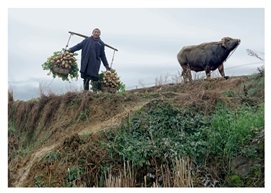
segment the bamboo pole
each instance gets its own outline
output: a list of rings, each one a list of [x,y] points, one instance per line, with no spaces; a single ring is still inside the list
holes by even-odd
[[[88,36],[81,34],[69,31],[70,34],[75,35],[86,38],[90,37]],[[110,48],[116,51],[119,51],[117,49],[109,45],[104,43],[105,46]]]

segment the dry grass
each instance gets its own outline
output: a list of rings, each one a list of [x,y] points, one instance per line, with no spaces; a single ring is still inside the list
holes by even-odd
[[[91,99],[92,101],[93,97],[90,92],[83,91],[81,95],[81,101],[78,103],[80,104],[78,108],[77,112],[75,116],[76,119],[78,119],[81,113],[84,112],[85,108],[86,110],[90,101]]]
[[[189,157],[184,157],[186,158],[177,159],[172,163],[174,163],[172,168],[168,164],[166,165],[156,166],[157,172],[156,176],[149,173],[145,175],[143,180],[141,179],[144,183],[138,184],[135,177],[139,175],[134,169],[134,166],[128,162],[124,163],[123,168],[119,170],[118,175],[114,175],[111,168],[105,175],[105,187],[134,187],[138,186],[145,187],[193,187],[193,183],[191,171],[192,171],[192,162]],[[150,177],[154,179],[150,185]],[[160,173],[160,175],[157,174]]]
[[[192,169],[192,163],[189,157],[185,157],[185,158],[178,159],[176,158],[173,166],[173,170],[172,172],[169,165],[163,166],[161,166],[162,179],[163,187],[193,187],[193,183],[191,171]],[[158,183],[156,181],[156,187]]]
[[[10,103],[14,101],[13,90],[10,88],[9,87],[8,94],[8,103]]]
[[[130,164],[127,160],[127,162],[123,164],[123,166],[122,170],[119,170],[119,175],[117,176],[112,174],[112,169],[108,170],[107,174],[105,174],[105,187],[135,187],[136,185],[136,174],[134,170],[133,164]]]

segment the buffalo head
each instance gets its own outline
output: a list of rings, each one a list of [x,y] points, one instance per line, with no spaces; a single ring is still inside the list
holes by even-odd
[[[240,39],[233,39],[229,37],[225,37],[223,38],[222,38],[221,42],[222,46],[228,50],[232,50],[237,46],[240,44]]]

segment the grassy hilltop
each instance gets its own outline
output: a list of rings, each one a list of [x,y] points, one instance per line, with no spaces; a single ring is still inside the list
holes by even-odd
[[[137,89],[115,94],[109,93],[71,92],[58,96],[53,94],[43,95],[39,98],[27,101],[14,101],[11,93],[9,93],[8,114],[8,170],[10,187],[264,187],[264,86],[264,73],[260,73],[248,76],[231,77],[227,80],[217,78],[209,80],[196,80],[187,84],[175,84],[161,85],[148,88]]]

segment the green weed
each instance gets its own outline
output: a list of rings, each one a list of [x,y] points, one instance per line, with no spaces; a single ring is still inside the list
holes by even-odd
[[[36,175],[34,178],[34,187],[45,187],[44,181],[43,183],[42,180],[43,174],[38,174],[40,175]]]
[[[89,111],[90,110],[86,109],[81,112],[80,113],[79,119],[83,121],[87,120],[89,115]]]
[[[49,163],[56,162],[54,161],[58,160],[61,155],[60,151],[58,149],[55,153],[51,152],[44,155],[41,160],[46,159],[47,159]]]
[[[73,166],[70,168],[68,168],[68,172],[65,178],[66,183],[66,187],[67,186],[71,187],[76,186],[76,180],[79,180],[82,174],[83,176],[84,172],[84,169],[82,167],[78,166]]]

